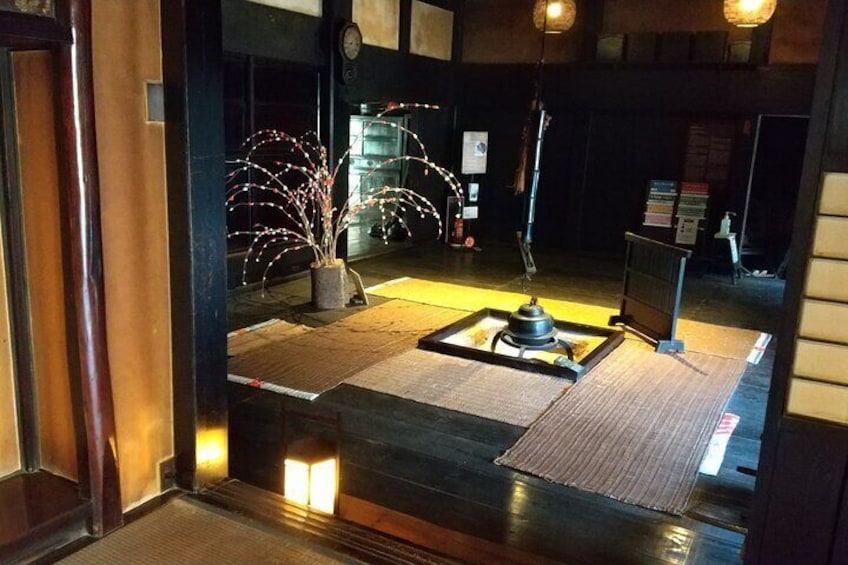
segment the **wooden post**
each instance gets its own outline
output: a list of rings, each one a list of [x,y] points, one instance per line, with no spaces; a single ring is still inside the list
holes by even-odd
[[[226,330],[226,226],[224,186],[223,67],[221,2],[204,0],[162,0],[161,12],[166,123],[165,127],[167,169],[171,290],[172,353],[174,408],[174,442],[177,485],[187,490],[197,490],[226,478],[228,472],[227,429],[228,424]]]
[[[100,536],[123,525],[114,412],[106,333],[97,153],[96,146],[91,44],[91,0],[70,0],[67,4],[67,18],[74,42],[58,49],[59,114],[62,118],[59,125],[63,156],[63,186],[69,225],[69,241],[79,357],[92,511],[92,534]]]

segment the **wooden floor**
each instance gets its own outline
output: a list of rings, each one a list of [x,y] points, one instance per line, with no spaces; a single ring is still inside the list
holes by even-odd
[[[364,501],[387,511],[383,524],[371,524],[385,529],[398,528],[397,522],[408,519],[552,560],[573,563],[738,563],[754,479],[737,467],[756,468],[774,348],[772,344],[761,364],[747,370],[728,410],[742,416],[718,478],[700,477],[687,516],[674,517],[557,485],[491,463],[523,433],[523,429],[344,385],[323,395],[312,403],[231,384],[231,474],[264,488],[279,491],[283,437],[293,437],[307,429],[333,437],[333,427],[301,416],[305,413],[341,419],[342,501]],[[429,246],[355,263],[367,286],[404,275],[520,292],[520,257],[510,248],[491,248],[478,253]],[[712,323],[772,331],[779,320],[782,282],[750,278],[733,287],[725,275],[687,276],[682,316]],[[541,271],[529,290],[541,296],[615,307],[620,289],[620,262],[537,253],[536,259]],[[307,304],[308,278],[278,286],[263,298],[252,292],[235,294],[229,304],[229,325],[233,329],[275,316],[319,326],[347,313],[312,313]],[[361,504],[341,504],[341,514],[361,522],[370,521]],[[436,547],[439,551],[462,558],[462,548]]]

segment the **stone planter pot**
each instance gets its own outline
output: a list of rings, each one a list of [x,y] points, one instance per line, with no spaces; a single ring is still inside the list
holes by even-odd
[[[348,301],[346,269],[343,260],[338,260],[335,265],[325,266],[311,266],[311,293],[313,306],[319,310],[328,310],[344,308]]]

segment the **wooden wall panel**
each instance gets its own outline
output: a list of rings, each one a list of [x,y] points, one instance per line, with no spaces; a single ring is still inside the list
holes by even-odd
[[[78,467],[70,384],[66,328],[65,289],[63,274],[62,240],[63,222],[60,212],[60,196],[54,125],[54,66],[49,52],[34,51],[13,53],[22,191],[31,320],[33,365],[37,403],[39,438],[42,467],[59,475],[76,479]]]
[[[363,36],[363,44],[395,50],[399,49],[400,13],[400,0],[353,0],[352,7],[352,18],[359,26]]]
[[[848,385],[848,347],[833,344],[803,340],[797,342],[793,373],[798,376],[827,381],[839,384]]]
[[[15,396],[15,379],[11,345],[8,303],[6,288],[7,283],[2,230],[0,230],[0,478],[20,469],[21,465],[20,457],[21,453],[18,439],[17,406]]]
[[[770,64],[785,64],[814,63],[818,61],[819,48],[821,44],[826,4],[826,0],[779,0],[775,14],[769,60]]]
[[[745,563],[769,565],[798,564],[810,565],[844,563],[844,560],[832,559],[830,549],[834,526],[841,502],[838,495],[841,490],[848,444],[844,431],[834,426],[824,426],[819,422],[785,418],[776,454],[776,463],[782,471],[774,476],[767,523],[756,552],[745,550]]]
[[[819,213],[834,215],[848,216],[848,174],[842,173],[829,173],[824,176],[821,198],[819,208]]]
[[[817,298],[848,302],[848,262],[828,259],[813,259],[810,263],[807,279],[806,296],[813,298]]]
[[[466,0],[463,43],[463,61],[479,63],[503,63],[532,62],[538,59],[538,35],[529,21],[533,2],[516,2],[512,0]],[[721,0],[702,1],[682,0],[604,0],[601,33],[649,33],[727,31],[729,41],[751,41],[753,31],[728,24],[724,17]],[[826,0],[780,0],[775,14],[769,58],[770,64],[816,64],[821,41]],[[578,2],[578,23],[574,30],[562,35],[549,38],[547,62],[576,61],[576,47],[581,19],[587,3]]]
[[[173,455],[173,434],[168,239],[163,124],[146,122],[145,81],[162,81],[159,0],[112,1],[97,0],[93,2],[93,51],[96,124],[101,195],[108,347],[115,407],[123,506],[128,509],[160,493],[159,462]]]
[[[649,4],[642,0],[604,0],[604,12],[603,33],[622,33],[698,31],[708,31],[723,30],[731,34],[731,39],[750,39],[751,30],[740,29],[727,22],[723,14],[723,6],[721,1],[695,2],[688,0],[652,0]]]
[[[300,13],[312,16],[320,17],[322,13],[322,5],[320,0],[248,0],[248,1],[272,7]]]
[[[813,255],[817,257],[827,257],[841,259],[848,259],[848,248],[845,244],[848,239],[848,218],[826,217],[821,217],[817,220],[813,246]]]
[[[800,336],[815,339],[848,344],[848,305],[815,300],[805,300],[802,307],[800,327],[799,332]]]
[[[513,0],[466,0],[463,8],[462,29],[462,61],[468,63],[494,64],[513,63],[536,63],[540,57],[542,35],[534,26],[532,16],[532,2],[517,2]],[[574,28],[567,33],[545,36],[545,59],[547,63],[558,63],[573,62],[577,60],[580,47],[581,35],[578,30],[583,26],[584,11],[578,9],[577,20]]]
[[[453,50],[453,40],[454,16],[453,12],[418,0],[412,0],[411,12],[410,53],[429,57],[445,61],[451,61]]]
[[[834,384],[815,382],[796,378],[791,381],[787,413],[792,414],[826,420],[843,424],[848,424],[848,388]]]

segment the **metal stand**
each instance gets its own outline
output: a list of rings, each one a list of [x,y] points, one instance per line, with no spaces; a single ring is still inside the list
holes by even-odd
[[[532,241],[532,235],[535,219],[535,210],[541,172],[540,170],[545,131],[550,118],[546,110],[542,109],[539,115],[533,173],[530,191],[527,198],[527,213],[523,233],[517,233],[519,245],[525,269],[524,280],[528,282],[537,271],[532,255],[531,247]]]

